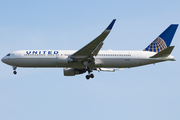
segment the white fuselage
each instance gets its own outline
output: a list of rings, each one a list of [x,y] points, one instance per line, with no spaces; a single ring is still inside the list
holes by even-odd
[[[2,60],[3,62],[9,65],[20,67],[61,67],[78,68],[82,68],[86,67],[82,63],[82,61],[74,62],[68,62],[68,56],[69,56],[76,52],[77,51],[69,50],[24,50],[20,51],[16,51],[9,54],[11,55],[5,56]],[[101,50],[95,58],[95,64],[91,64],[90,67],[95,68],[127,68],[145,65],[169,60],[173,60],[174,57],[170,55],[168,57],[164,58],[149,58],[157,53],[153,52],[145,51],[121,51],[105,50]]]

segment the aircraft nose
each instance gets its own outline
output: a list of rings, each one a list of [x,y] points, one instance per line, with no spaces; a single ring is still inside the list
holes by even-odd
[[[0,60],[4,63],[8,62],[7,61],[7,58],[5,57],[4,57]]]

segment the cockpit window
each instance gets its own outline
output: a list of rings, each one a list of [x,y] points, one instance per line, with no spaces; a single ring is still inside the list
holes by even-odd
[[[6,55],[6,56],[10,56],[10,53]]]

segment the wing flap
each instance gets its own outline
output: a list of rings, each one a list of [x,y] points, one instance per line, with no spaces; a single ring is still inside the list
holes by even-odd
[[[99,43],[99,44],[94,50],[91,54],[94,56],[98,56],[97,55],[99,51],[102,47],[103,46],[103,42]]]

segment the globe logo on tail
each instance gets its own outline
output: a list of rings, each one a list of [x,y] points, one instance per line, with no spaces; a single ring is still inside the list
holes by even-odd
[[[162,38],[158,37],[148,46],[148,47],[143,50],[145,51],[149,51],[158,53],[159,52],[165,49],[166,47],[167,49],[167,46],[165,42]]]

